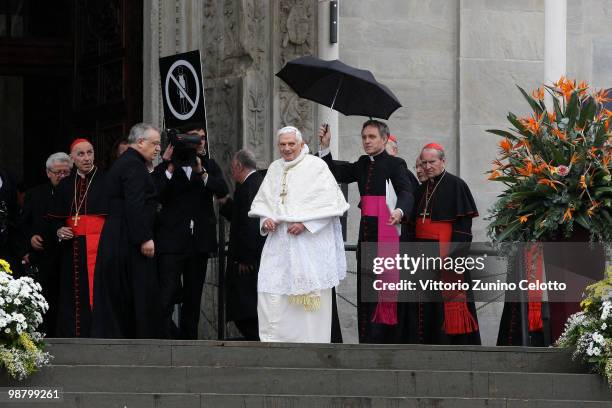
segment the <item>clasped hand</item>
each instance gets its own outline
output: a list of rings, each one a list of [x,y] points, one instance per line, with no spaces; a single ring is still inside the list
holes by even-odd
[[[287,230],[288,233],[294,235],[298,235],[304,231],[305,227],[302,223],[298,222],[296,223],[290,223]],[[271,233],[275,232],[277,227],[280,223],[276,223],[273,219],[268,218],[264,220],[263,227],[264,232]]]

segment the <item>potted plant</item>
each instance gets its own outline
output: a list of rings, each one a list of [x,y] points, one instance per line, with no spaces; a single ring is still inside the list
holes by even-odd
[[[48,310],[48,305],[41,293],[41,286],[29,277],[13,278],[10,266],[5,260],[0,259],[0,367],[5,369],[10,377],[21,380],[27,377],[43,366],[49,363],[50,357],[49,353],[43,351],[43,335],[35,329],[42,323],[42,314]]]
[[[612,164],[612,134],[609,129],[612,113],[604,104],[610,101],[607,90],[592,90],[584,80],[578,84],[573,80],[562,77],[550,86],[545,85],[528,94],[523,88],[518,87],[532,110],[527,117],[519,117],[512,113],[506,116],[513,128],[506,130],[492,129],[487,132],[503,137],[499,143],[499,153],[489,174],[489,180],[504,184],[504,189],[491,210],[489,235],[496,243],[541,242],[556,242],[542,246],[547,279],[552,280],[556,275],[561,280],[580,275],[596,280],[601,279],[605,263],[604,250],[601,245],[577,245],[561,244],[565,241],[584,242],[610,242],[612,238],[612,179],[610,171]],[[549,295],[551,336],[553,341],[560,335],[567,317],[580,309],[578,303],[561,294],[556,300]],[[530,330],[542,330],[540,302],[529,300]],[[528,299],[542,299],[541,293],[529,291]],[[528,265],[525,269],[538,275],[542,270]],[[546,105],[544,99],[546,91],[551,95],[552,104]],[[577,299],[584,287],[573,287]],[[514,259],[512,254],[510,264],[515,265]],[[532,248],[527,245],[524,252]]]

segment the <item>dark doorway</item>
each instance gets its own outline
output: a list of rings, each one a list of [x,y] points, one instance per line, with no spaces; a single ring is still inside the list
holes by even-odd
[[[44,163],[49,154],[59,151],[67,151],[70,141],[77,137],[88,137],[95,144],[97,164],[106,165],[110,147],[116,139],[126,136],[130,126],[142,119],[142,0],[56,0],[51,2],[34,0],[0,0],[0,123],[0,166],[6,167],[27,187],[45,181]]]

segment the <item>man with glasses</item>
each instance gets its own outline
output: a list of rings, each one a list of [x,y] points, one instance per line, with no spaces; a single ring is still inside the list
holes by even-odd
[[[464,251],[472,240],[472,219],[479,215],[469,188],[464,181],[446,170],[445,152],[442,146],[436,143],[428,143],[422,150],[420,155],[421,165],[428,179],[417,188],[415,211],[413,212],[416,240],[420,242],[431,242],[432,256],[438,256],[442,258],[465,255]],[[411,343],[463,344],[480,344],[480,336],[476,312],[470,291],[456,290],[445,290],[435,296],[441,295],[440,302],[423,302],[416,305],[418,315],[411,321],[409,333]],[[469,271],[460,272],[444,269],[418,272],[423,275],[423,279],[431,279],[435,277],[445,282],[470,281]]]
[[[98,243],[108,210],[106,195],[106,174],[95,163],[94,146],[86,139],[80,138],[73,141],[70,147],[70,157],[77,169],[59,182],[53,196],[48,214],[48,219],[53,229],[54,237],[59,246],[60,258],[59,281],[58,311],[56,333],[57,337],[90,337],[91,316],[94,305],[94,273]],[[57,175],[66,170],[61,168]],[[50,239],[43,238],[43,244]]]
[[[50,181],[32,188],[26,192],[19,224],[22,238],[21,255],[23,262],[29,271],[37,271],[36,278],[42,287],[43,294],[49,305],[41,330],[49,337],[55,337],[55,325],[57,310],[58,282],[55,273],[58,267],[57,258],[57,245],[58,241],[55,235],[55,231],[49,231],[45,226],[44,218],[47,214],[56,189],[61,180],[70,175],[73,164],[68,154],[61,152],[50,155],[46,162],[46,175]]]
[[[191,165],[173,159],[174,148],[170,144],[163,155],[164,161],[155,168],[153,174],[158,190],[161,209],[155,234],[162,307],[162,324],[165,338],[197,339],[201,300],[209,255],[217,252],[217,223],[213,206],[213,196],[224,199],[228,194],[228,188],[219,165],[207,154],[206,132],[204,126],[194,125],[186,133],[200,136],[200,142],[196,147],[195,164]],[[175,304],[181,304],[179,324],[177,328],[172,318]]]

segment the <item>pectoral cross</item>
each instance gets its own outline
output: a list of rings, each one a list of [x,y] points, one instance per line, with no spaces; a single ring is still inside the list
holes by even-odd
[[[74,221],[74,226],[77,226],[78,225],[78,221],[80,218],[78,213],[76,214],[74,214],[76,215],[72,217],[73,223]]]
[[[288,170],[285,170],[282,177],[281,186],[281,193],[280,191],[281,203],[284,204],[285,202],[285,198],[287,195],[287,174]]]
[[[431,214],[425,210],[425,211],[418,215],[421,216],[423,217],[423,223],[425,222],[425,218]]]

